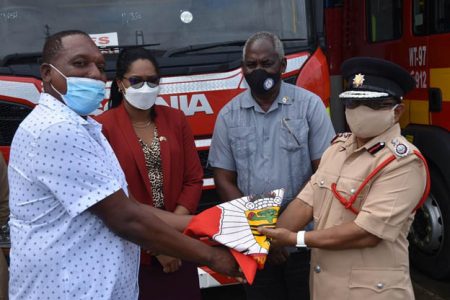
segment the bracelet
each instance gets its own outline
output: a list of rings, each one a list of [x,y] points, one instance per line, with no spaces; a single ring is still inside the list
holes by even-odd
[[[299,231],[297,234],[297,240],[296,247],[307,247],[307,245],[305,243],[305,231]]]

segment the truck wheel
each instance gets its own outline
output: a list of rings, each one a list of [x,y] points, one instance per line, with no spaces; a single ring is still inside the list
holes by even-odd
[[[441,176],[437,171],[430,169],[431,181],[431,191],[424,205],[417,212],[409,234],[410,248],[410,258],[413,266],[432,278],[439,279],[444,279],[450,275],[450,200],[449,195]]]

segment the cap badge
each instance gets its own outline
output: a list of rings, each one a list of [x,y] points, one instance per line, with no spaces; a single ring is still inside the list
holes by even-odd
[[[357,88],[362,86],[365,80],[364,75],[360,73],[358,74],[356,74],[353,80],[353,87]]]
[[[274,80],[272,78],[268,78],[264,81],[263,86],[264,84],[264,89],[267,91],[271,89],[272,88],[274,84]]]

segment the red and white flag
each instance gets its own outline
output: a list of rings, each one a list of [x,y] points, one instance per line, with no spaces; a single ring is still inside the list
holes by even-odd
[[[260,195],[255,195],[247,196],[218,205],[204,211],[193,218],[185,231],[187,235],[201,239],[208,243],[214,242],[228,247],[241,268],[249,285],[253,282],[257,269],[263,269],[270,246],[270,242],[266,236],[260,234],[256,229],[261,226],[274,228],[276,224],[280,207],[284,193],[284,189],[279,189],[271,192]],[[220,282],[220,276],[215,276],[212,274]],[[204,269],[210,273],[210,269]]]

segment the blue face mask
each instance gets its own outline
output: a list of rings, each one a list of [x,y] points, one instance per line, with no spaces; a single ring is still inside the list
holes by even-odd
[[[61,96],[67,106],[81,116],[86,116],[95,111],[99,106],[105,95],[105,83],[102,81],[89,78],[79,77],[67,77],[59,70],[51,64],[48,64],[66,79],[67,90],[66,94],[63,95],[50,84],[53,89]]]

